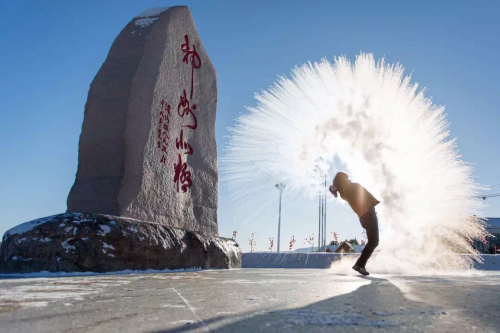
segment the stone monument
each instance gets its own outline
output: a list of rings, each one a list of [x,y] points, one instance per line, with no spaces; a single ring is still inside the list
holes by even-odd
[[[169,7],[149,10],[134,18],[121,32],[114,42],[105,61],[90,86],[79,145],[78,169],[75,182],[69,194],[67,213],[28,222],[6,232],[2,242],[0,270],[5,272],[58,271],[112,271],[128,269],[158,269],[200,267],[205,268],[228,268],[241,266],[241,251],[234,240],[217,237],[218,173],[215,133],[217,94],[216,72],[206,53],[196,29],[191,13],[187,7]]]

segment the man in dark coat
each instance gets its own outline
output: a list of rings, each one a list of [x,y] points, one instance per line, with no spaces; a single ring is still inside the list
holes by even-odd
[[[337,193],[340,193],[341,198],[349,203],[350,206],[359,217],[362,227],[366,230],[368,241],[356,263],[352,268],[365,276],[370,274],[365,267],[368,260],[379,243],[379,235],[377,214],[374,207],[380,203],[376,198],[362,186],[359,184],[351,182],[347,173],[343,172],[338,172],[333,181],[333,185],[330,186],[330,191],[337,199]]]

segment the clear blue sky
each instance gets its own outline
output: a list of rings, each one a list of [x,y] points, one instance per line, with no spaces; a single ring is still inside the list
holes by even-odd
[[[458,146],[464,160],[476,163],[477,182],[491,185],[500,184],[500,92],[500,20],[500,1],[326,1],[134,1],[13,1],[1,0],[0,5],[0,113],[0,234],[19,223],[65,211],[67,195],[74,181],[77,165],[78,142],[89,85],[103,62],[115,37],[134,16],[148,8],[185,4],[190,7],[204,45],[217,71],[219,98],[216,129],[220,157],[226,142],[227,129],[246,106],[254,105],[253,94],[267,87],[281,74],[287,74],[295,64],[343,55],[353,58],[361,51],[374,53],[376,59],[385,56],[388,62],[401,62],[413,75],[413,79],[427,88],[435,103],[445,105],[451,125],[451,135],[458,138]],[[266,250],[268,237],[276,236],[277,213],[268,211],[259,221],[243,225],[233,219],[227,191],[223,182],[220,187],[219,208],[220,235],[230,236],[235,228],[244,250],[248,250],[247,239],[252,231],[257,231],[257,249]],[[303,238],[317,232],[317,203],[312,201],[299,208],[284,206],[282,244],[286,244],[293,233],[298,239],[296,247],[303,247]],[[343,238],[360,237],[361,229],[353,213],[340,205],[328,204],[328,231],[336,230]],[[483,212],[487,216],[500,216],[500,198],[485,201],[491,205]]]

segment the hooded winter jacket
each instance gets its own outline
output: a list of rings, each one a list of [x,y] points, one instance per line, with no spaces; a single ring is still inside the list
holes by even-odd
[[[334,185],[338,190],[342,199],[348,202],[348,203],[355,213],[360,217],[364,215],[370,208],[375,206],[380,203],[371,193],[367,191],[364,187],[357,183],[350,182],[347,177],[339,176],[341,177],[335,177],[334,181]]]

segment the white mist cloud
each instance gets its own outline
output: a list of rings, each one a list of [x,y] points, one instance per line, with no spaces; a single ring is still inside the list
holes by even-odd
[[[298,201],[305,196],[311,198],[318,194],[319,172],[328,174],[331,181],[339,165],[345,165],[353,180],[363,185],[382,202],[377,207],[381,232],[381,241],[374,263],[388,271],[406,270],[410,268],[427,269],[457,269],[470,267],[475,254],[468,240],[482,238],[485,233],[483,223],[472,215],[481,216],[481,201],[475,197],[481,187],[472,180],[472,167],[460,160],[454,140],[449,140],[448,123],[442,106],[437,106],[405,75],[402,65],[386,65],[383,60],[376,62],[371,54],[361,54],[352,65],[344,56],[331,63],[326,60],[297,67],[292,71],[291,78],[281,77],[269,90],[256,95],[257,106],[248,108],[248,113],[238,118],[223,160],[222,169],[241,219],[254,219],[275,196],[272,189],[277,182],[286,182],[288,196]],[[457,252],[467,254],[457,257],[452,255]]]

